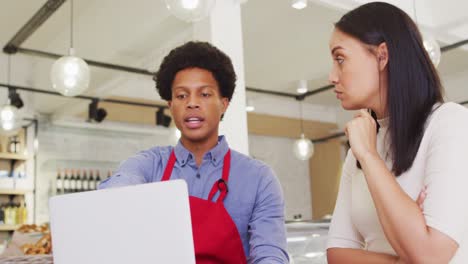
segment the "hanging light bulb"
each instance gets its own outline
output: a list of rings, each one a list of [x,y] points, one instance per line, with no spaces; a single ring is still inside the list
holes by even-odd
[[[13,135],[17,133],[21,126],[21,119],[20,115],[18,111],[18,107],[23,107],[23,102],[20,97],[17,93],[15,89],[8,88],[8,98],[7,103],[0,108],[0,133],[4,135]],[[7,83],[10,84],[11,70],[11,56],[8,56],[7,77]]]
[[[73,55],[73,50],[71,50],[69,56],[64,56],[58,59],[52,66],[51,75],[52,87],[60,93],[65,96],[74,96],[78,95],[82,93],[89,87],[90,77],[90,71],[88,66],[86,62],[82,59]]]
[[[3,134],[8,134],[6,135],[15,134],[20,129],[21,125],[21,118],[17,108],[13,106],[8,102],[8,103],[1,107],[0,110],[0,132]]]
[[[165,0],[166,6],[169,11],[176,17],[184,21],[189,22],[196,22],[201,20],[209,15],[215,4],[215,0]]]
[[[312,143],[310,139],[305,138],[305,134],[301,134],[301,135],[300,139],[296,140],[294,143],[293,147],[293,151],[295,155],[299,160],[303,160],[304,161],[310,159],[314,152],[314,148]]]
[[[310,139],[305,138],[304,131],[303,119],[302,108],[302,100],[300,100],[300,115],[301,137],[293,143],[293,150],[294,154],[299,160],[303,160],[304,161],[309,159],[313,154],[314,150],[313,145]]]
[[[423,34],[423,44],[431,60],[435,67],[439,65],[441,57],[441,51],[439,43],[436,40],[431,34]]]
[[[73,40],[73,0],[69,2],[71,6],[70,25],[70,40],[71,46],[69,50],[69,55],[61,57],[53,64],[50,75],[53,89],[65,96],[75,96],[81,94],[89,87],[90,77],[90,71],[86,62],[82,59],[74,55]]]

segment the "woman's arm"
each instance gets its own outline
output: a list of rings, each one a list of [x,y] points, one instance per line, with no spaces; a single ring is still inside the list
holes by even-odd
[[[398,262],[399,258],[395,256],[387,254],[381,253],[377,253],[364,250],[360,249],[340,248],[329,248],[327,251],[327,258],[329,264],[339,264],[343,263],[352,264],[356,263],[357,264],[390,264],[401,263],[403,262]]]
[[[369,155],[361,158],[361,165],[367,181],[369,189],[375,205],[380,222],[387,238],[399,256],[411,263],[448,263],[455,253],[459,245],[452,239],[446,235],[434,229],[427,226],[424,216],[417,204],[403,191],[393,174],[388,170],[385,164],[380,157],[373,155]]]
[[[354,155],[360,162],[383,229],[388,240],[399,256],[404,260],[411,263],[448,263],[455,253],[459,245],[450,237],[445,234],[427,226],[424,216],[417,204],[407,195],[397,182],[395,177],[387,168],[384,162],[379,156],[376,150],[375,122],[369,114],[365,111],[361,110],[352,121],[349,122],[346,129]]]

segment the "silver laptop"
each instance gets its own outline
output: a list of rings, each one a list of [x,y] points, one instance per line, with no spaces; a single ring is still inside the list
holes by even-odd
[[[141,264],[152,263],[195,263],[195,258],[187,186],[184,180],[172,180],[164,182],[153,183],[95,191],[57,196],[51,198],[49,202],[54,264],[130,264],[137,263]]]

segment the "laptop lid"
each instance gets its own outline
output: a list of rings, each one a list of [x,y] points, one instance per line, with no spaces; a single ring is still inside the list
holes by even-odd
[[[182,180],[173,180],[168,181],[64,195],[52,197],[49,202],[50,212],[50,224],[52,236],[53,255],[55,264],[101,264],[110,263],[115,264],[144,263],[195,263],[195,259],[191,223],[187,184]]]

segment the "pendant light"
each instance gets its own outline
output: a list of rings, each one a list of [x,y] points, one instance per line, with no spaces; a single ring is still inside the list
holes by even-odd
[[[167,7],[171,14],[180,19],[187,22],[196,22],[201,20],[210,15],[211,11],[215,4],[215,0],[165,0],[166,7]]]
[[[0,133],[4,135],[13,135],[17,133],[21,126],[21,117],[17,107],[14,105],[12,105],[11,98],[12,93],[17,95],[17,99],[21,100],[15,91],[11,91],[10,87],[8,97],[7,103],[0,108]],[[7,84],[10,85],[11,69],[11,55],[8,56],[7,77]]]
[[[310,159],[314,152],[314,147],[310,139],[306,138],[304,133],[302,107],[302,99],[300,102],[300,116],[301,134],[300,138],[295,141],[293,145],[293,150],[294,154],[299,160],[303,160],[304,161]]]
[[[422,33],[424,47],[428,54],[434,66],[437,68],[440,62],[441,58],[441,51],[439,43],[436,40],[432,34],[426,33]],[[414,19],[416,24],[418,24],[416,8],[416,0],[413,0],[413,5]]]
[[[86,62],[82,59],[74,55],[75,54],[73,46],[74,46],[73,31],[73,0],[70,0],[70,47],[68,56],[64,56],[60,58],[53,64],[50,75],[53,88],[64,96],[74,96],[82,94],[89,86],[90,78],[90,71]]]
[[[432,35],[428,34],[423,34],[423,44],[431,60],[435,67],[438,67],[439,64],[441,59],[441,51],[440,46],[436,40]]]

